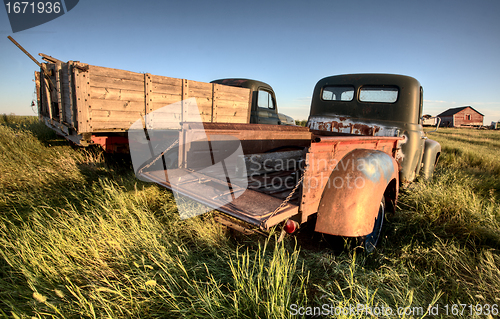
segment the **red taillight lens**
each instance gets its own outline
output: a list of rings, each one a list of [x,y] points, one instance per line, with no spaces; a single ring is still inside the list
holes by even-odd
[[[292,220],[288,220],[285,225],[284,228],[285,232],[289,234],[291,234],[295,232],[298,228],[298,223]]]

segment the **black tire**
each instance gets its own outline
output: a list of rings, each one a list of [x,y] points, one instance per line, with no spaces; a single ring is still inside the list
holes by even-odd
[[[378,214],[375,221],[373,229],[371,233],[365,236],[361,237],[361,245],[366,253],[371,253],[376,250],[376,246],[380,240],[382,228],[385,216],[386,207],[385,196],[383,196],[380,205]]]

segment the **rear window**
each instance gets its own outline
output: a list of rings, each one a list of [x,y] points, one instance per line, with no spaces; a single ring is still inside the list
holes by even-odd
[[[371,102],[388,103],[392,103],[397,102],[399,89],[397,87],[377,86],[363,86],[360,90],[359,100],[363,102]]]
[[[322,95],[322,99],[326,101],[351,101],[353,100],[354,92],[354,87],[352,86],[325,86],[323,89]]]

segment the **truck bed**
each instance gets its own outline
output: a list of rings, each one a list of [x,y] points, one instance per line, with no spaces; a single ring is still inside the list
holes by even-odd
[[[358,148],[378,150],[395,157],[399,147],[400,137],[379,137],[344,134],[334,134],[330,132],[312,131],[307,128],[301,127],[249,124],[185,123],[180,133],[179,168],[167,170],[156,169],[141,173],[142,178],[178,192],[196,201],[225,213],[233,217],[265,230],[299,213],[304,222],[309,216],[317,212],[323,188],[312,184],[324,182],[334,168],[327,165],[333,161],[340,161],[347,153]],[[243,152],[240,159],[246,164],[247,176],[230,175],[237,168],[227,165],[224,172],[214,175],[201,163],[202,159],[221,155],[213,155],[216,142],[221,140],[221,136],[230,136],[240,140]],[[276,168],[273,163],[280,160],[292,159],[300,165]],[[285,205],[275,212],[303,176],[302,184]],[[270,162],[269,169],[254,170],[249,163]],[[259,182],[265,179],[274,181],[264,185]],[[211,148],[205,148],[203,142],[211,142]],[[197,141],[186,144],[181,141]],[[177,181],[174,188],[171,181]]]
[[[49,57],[48,62],[41,65],[51,75],[48,79],[39,73],[35,75],[40,119],[61,135],[78,144],[85,145],[93,142],[93,138],[114,133],[116,137],[121,132],[126,132],[134,122],[142,120],[144,127],[148,126],[152,120],[151,114],[164,106],[172,105],[168,113],[162,110],[162,116],[170,116],[175,121],[169,121],[169,127],[162,127],[158,129],[179,129],[179,123],[184,121],[190,115],[180,102],[194,97],[200,113],[201,121],[208,122],[249,123],[250,119],[251,98],[249,89],[154,75],[90,65],[76,61],[63,62]],[[178,123],[172,127],[173,122]]]

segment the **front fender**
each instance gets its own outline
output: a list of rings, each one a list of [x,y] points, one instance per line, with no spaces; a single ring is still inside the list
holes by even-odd
[[[437,163],[438,157],[441,151],[441,145],[435,141],[430,139],[426,139],[425,144],[424,152],[422,161],[423,163],[423,173],[424,179],[431,179],[434,171],[434,168]]]
[[[398,165],[394,158],[383,152],[375,150],[357,149],[347,154],[338,164],[331,174],[322,195],[319,207],[315,230],[322,233],[352,237],[364,236],[371,233],[376,219],[382,198],[389,184],[395,188],[389,193],[394,194],[392,200],[397,200],[399,177]]]

